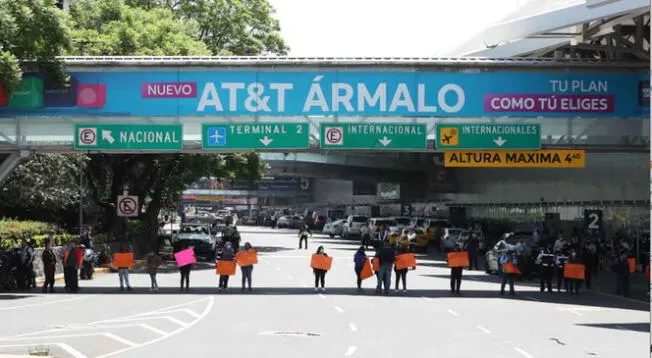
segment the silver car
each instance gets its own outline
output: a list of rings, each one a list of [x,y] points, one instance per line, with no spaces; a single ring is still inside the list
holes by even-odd
[[[341,219],[339,220],[333,221],[325,224],[324,228],[323,228],[322,232],[329,235],[332,239],[336,236],[342,236],[344,224],[347,220]]]
[[[215,235],[211,234],[211,226],[206,224],[182,224],[179,229],[179,232],[173,236],[173,245],[183,247],[187,246],[193,248],[196,255],[203,257],[210,262],[215,259],[218,241]]]

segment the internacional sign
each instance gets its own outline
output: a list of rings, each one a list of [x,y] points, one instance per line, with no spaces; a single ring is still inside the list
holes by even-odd
[[[490,149],[494,150],[505,149],[541,149],[541,132],[539,124],[506,124],[484,123],[471,123],[469,124],[439,124],[437,127],[437,149],[442,150],[477,149]]]
[[[182,70],[170,71],[151,70],[134,72],[106,71],[71,72],[71,81],[64,89],[51,88],[36,74],[25,74],[20,88],[6,101],[0,103],[0,116],[198,116],[254,116],[273,117],[296,116],[364,116],[387,117],[401,116],[418,117],[502,117],[506,116],[529,117],[619,117],[640,118],[649,116],[649,103],[640,100],[640,89],[649,87],[649,79],[645,74],[627,73],[576,73],[550,70],[534,72],[494,71],[475,73],[422,71],[325,70],[321,71],[295,69],[247,71],[231,70],[193,70],[189,67]]]
[[[475,167],[516,168],[584,168],[586,164],[586,154],[584,150],[549,150],[527,151],[515,151],[498,150],[494,151],[444,151],[444,163],[445,167]]]
[[[86,151],[131,151],[135,150],[150,151],[177,151],[181,150],[183,146],[182,131],[182,125],[153,125],[131,124],[75,124],[75,134],[74,149]]]
[[[202,148],[205,150],[263,150],[286,149],[306,149],[310,147],[309,123],[252,123],[250,124],[204,124],[202,128]]]
[[[427,127],[425,124],[401,123],[343,123],[333,122],[333,123],[320,123],[320,148],[332,150],[363,150],[367,149],[380,150],[425,150],[427,147]]]

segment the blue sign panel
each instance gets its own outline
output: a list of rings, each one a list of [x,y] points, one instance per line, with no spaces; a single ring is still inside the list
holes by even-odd
[[[394,71],[217,71],[81,72],[71,73],[73,87],[65,94],[70,105],[64,108],[58,100],[55,106],[48,106],[48,102],[39,108],[24,107],[18,108],[0,107],[0,116],[28,116],[32,115],[63,116],[230,116],[236,115],[281,116],[329,115],[350,116],[466,117],[621,117],[640,118],[649,116],[649,103],[640,100],[641,85],[649,80],[645,75],[633,73],[581,73],[545,71],[539,72],[483,72],[479,73]],[[222,139],[216,136],[215,143]]]
[[[212,127],[208,129],[208,144],[211,146],[226,146],[226,127]]]

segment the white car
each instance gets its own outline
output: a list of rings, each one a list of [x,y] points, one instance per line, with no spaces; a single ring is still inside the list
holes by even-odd
[[[342,219],[326,223],[322,231],[323,233],[328,234],[332,239],[336,236],[342,236],[342,235],[344,224],[346,220]]]
[[[397,222],[399,228],[401,229],[405,229],[409,228],[412,220],[408,217],[394,217],[393,220]]]
[[[444,228],[441,245],[444,251],[447,252],[453,250],[458,241],[459,236],[466,230],[459,228]]]
[[[355,215],[349,215],[344,224],[342,233],[342,237],[346,239],[350,236],[360,236],[362,227],[367,225],[369,219],[367,216]]]

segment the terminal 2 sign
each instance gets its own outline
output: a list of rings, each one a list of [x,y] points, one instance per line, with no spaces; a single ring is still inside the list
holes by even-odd
[[[612,117],[649,118],[649,104],[639,100],[640,84],[650,80],[645,74],[629,73],[592,73],[545,70],[534,72],[508,71],[465,72],[409,71],[344,71],[330,70],[318,71],[290,70],[276,71],[269,69],[257,71],[191,70],[159,71],[155,70],[131,72],[110,71],[103,72],[95,70],[69,73],[71,79],[64,90],[48,88],[38,74],[25,74],[21,86],[8,100],[0,101],[0,117],[13,116],[166,116],[235,116],[287,117],[294,116],[445,117],[457,118],[464,117]]]

